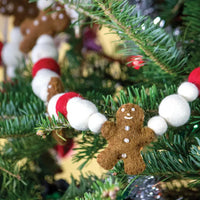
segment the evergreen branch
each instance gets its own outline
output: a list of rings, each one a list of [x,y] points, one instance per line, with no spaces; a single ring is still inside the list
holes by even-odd
[[[85,132],[85,133],[82,138],[82,139],[78,141],[78,146],[80,147],[73,149],[77,151],[76,155],[73,158],[73,162],[76,162],[81,160],[85,160],[79,167],[80,171],[92,158],[94,158],[96,153],[105,146],[106,142],[106,140],[100,135],[95,135],[91,133],[87,132]]]
[[[169,67],[163,63],[162,62],[160,59],[158,59],[157,55],[153,54],[153,52],[149,51],[149,49],[144,47],[147,45],[141,40],[139,40],[134,32],[131,32],[129,28],[128,30],[121,22],[117,20],[115,16],[111,14],[111,9],[107,8],[106,7],[106,6],[101,3],[97,1],[99,5],[102,9],[104,11],[105,15],[109,17],[111,21],[118,25],[120,28],[120,29],[124,30],[124,32],[131,40],[135,42],[144,53],[160,67],[161,67],[161,69],[168,73],[172,74],[173,72],[167,68]],[[111,28],[116,29],[116,27],[115,26],[111,26]]]
[[[0,171],[1,170],[10,175],[11,176],[12,176],[20,181],[21,179],[20,175],[13,174],[13,173],[9,171],[2,167],[0,167]]]
[[[142,49],[145,54],[149,57],[159,66],[166,72],[174,75],[178,73],[182,73],[184,70],[183,66],[186,62],[187,58],[182,52],[181,50],[176,49],[176,42],[167,34],[160,28],[159,28],[152,23],[150,21],[147,17],[139,16],[135,15],[136,12],[134,8],[129,5],[127,1],[124,2],[120,1],[115,2],[111,0],[105,3],[102,1],[95,1],[91,4],[90,8],[81,4],[75,8],[79,12],[83,11],[83,15],[84,14],[93,18],[95,22],[105,25],[117,33],[122,39],[122,40],[133,41]]]
[[[24,115],[19,117],[15,117],[14,119],[5,119],[0,121],[0,138],[5,138],[20,137],[29,136],[35,134],[35,132],[34,128],[36,125],[36,124],[40,122],[43,116],[43,114],[39,114],[37,115],[32,115],[28,116]]]

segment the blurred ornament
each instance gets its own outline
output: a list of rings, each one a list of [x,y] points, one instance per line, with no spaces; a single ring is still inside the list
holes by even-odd
[[[199,91],[200,94],[200,67],[195,68],[191,73],[190,73],[188,78],[188,82],[190,82],[194,84],[195,84]]]
[[[0,64],[2,64],[1,51],[2,53],[3,44],[0,40]]]
[[[164,198],[162,196],[162,192],[160,188],[158,187],[158,183],[155,177],[153,176],[140,176],[140,177],[133,181],[133,182],[129,187],[129,195],[127,199],[134,200],[164,200]],[[132,177],[130,177],[129,182],[130,182],[137,177],[134,176]]]
[[[73,147],[74,149],[74,143],[73,139],[67,139],[67,140],[64,145],[59,145],[61,144],[56,145],[54,148],[56,151],[59,158],[63,158],[69,155],[70,155],[70,152],[71,154]]]
[[[139,55],[135,55],[137,56],[131,56],[127,58],[127,63],[128,61],[127,65],[128,67],[132,67],[137,70],[141,69],[139,68],[145,65],[143,64],[145,63],[143,59],[143,56]]]
[[[83,50],[85,51],[90,50],[98,52],[102,50],[102,47],[98,44],[97,43],[97,31],[99,27],[98,25],[94,24],[93,27],[89,27],[89,26],[84,29],[83,34]]]
[[[65,191],[68,189],[69,185],[64,179],[60,179],[55,181],[52,183],[48,183],[46,180],[43,185],[44,187],[44,191],[42,193],[42,197],[46,199],[57,199],[61,198]]]

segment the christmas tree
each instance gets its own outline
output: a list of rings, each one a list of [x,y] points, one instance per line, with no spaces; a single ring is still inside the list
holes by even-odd
[[[139,0],[84,0],[65,0],[61,1],[47,0],[30,1],[0,0],[0,14],[14,17],[14,27],[11,37],[11,41],[1,47],[2,60],[7,69],[7,78],[1,83],[0,102],[0,139],[7,139],[1,143],[0,170],[0,199],[4,200],[51,199],[73,200],[140,199],[199,199],[200,136],[200,101],[198,97],[200,88],[199,48],[200,36],[200,0],[187,1],[181,0],[151,0],[147,1]],[[54,178],[60,171],[60,167],[56,160],[56,155],[62,156],[73,147],[73,143],[77,143],[73,157],[74,162],[81,162],[79,169],[82,170],[90,160],[95,158],[100,165],[108,171],[100,177],[93,174],[82,175],[76,180],[73,176],[68,184],[66,180]],[[105,27],[109,28],[109,33],[116,34],[119,39],[116,44],[115,55],[108,55],[97,41],[97,32]],[[58,62],[58,45],[66,42],[69,47],[65,52],[65,57],[62,62]]]

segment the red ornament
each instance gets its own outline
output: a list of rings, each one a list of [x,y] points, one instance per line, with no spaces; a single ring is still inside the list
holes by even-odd
[[[73,92],[68,92],[64,94],[57,100],[56,107],[56,113],[58,114],[59,111],[63,116],[67,118],[67,104],[70,99],[74,97],[78,97],[82,98],[80,94]]]
[[[195,84],[199,91],[199,95],[200,93],[200,67],[195,68],[191,73],[190,73],[188,78],[188,82],[190,82],[194,84]]]
[[[50,58],[45,58],[41,59],[35,63],[32,69],[32,76],[35,77],[35,76],[39,70],[43,69],[47,69],[51,70],[55,72],[59,75],[60,75],[60,67],[56,61],[54,59]]]
[[[63,158],[71,154],[74,147],[74,143],[73,139],[67,139],[67,140],[66,144],[62,145],[56,145],[54,148],[56,151],[59,158]]]
[[[145,65],[143,64],[145,63],[143,59],[143,56],[139,55],[135,56],[131,56],[127,58],[127,63],[128,61],[127,65],[128,67],[132,67],[137,70],[141,69],[139,68]]]
[[[2,52],[3,44],[0,40],[0,65],[2,62],[2,58],[1,56]]]

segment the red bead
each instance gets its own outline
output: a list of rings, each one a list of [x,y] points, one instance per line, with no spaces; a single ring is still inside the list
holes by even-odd
[[[188,82],[190,82],[194,84],[195,84],[199,91],[200,94],[200,67],[198,67],[194,69],[190,74],[188,78]]]
[[[44,69],[48,69],[53,71],[60,75],[60,68],[58,64],[54,59],[50,58],[42,58],[44,59],[40,59],[38,62],[37,61],[34,65],[32,69],[32,77],[34,77],[37,73],[39,70]]]
[[[1,55],[3,46],[3,44],[0,40],[0,65],[2,63],[2,59]]]
[[[141,69],[139,68],[145,65],[143,64],[145,63],[143,59],[141,58],[144,58],[140,55],[136,55],[138,56],[131,56],[127,58],[127,63],[128,61],[127,65],[128,67],[132,67],[137,70]]]
[[[67,118],[67,104],[70,99],[74,97],[81,97],[81,95],[77,93],[73,92],[69,92],[64,94],[57,100],[56,107],[56,112],[58,116],[58,112],[60,112],[63,116]]]

